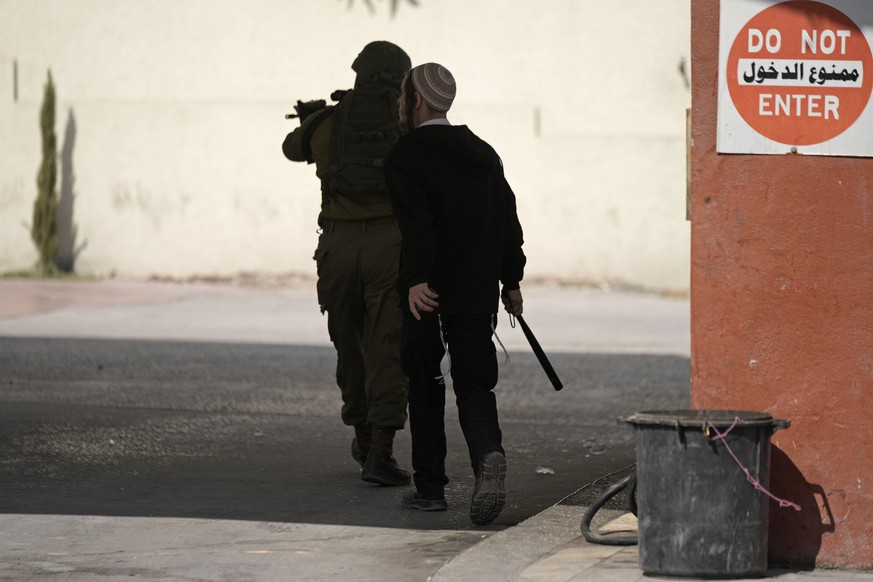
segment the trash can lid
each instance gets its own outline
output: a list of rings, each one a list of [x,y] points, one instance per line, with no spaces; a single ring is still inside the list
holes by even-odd
[[[768,413],[752,411],[726,410],[668,410],[666,411],[642,411],[629,416],[618,419],[622,422],[634,425],[660,425],[674,427],[702,427],[707,424],[718,428],[730,426],[738,418],[737,426],[766,426],[784,428],[788,425],[787,421],[781,420],[776,420]]]

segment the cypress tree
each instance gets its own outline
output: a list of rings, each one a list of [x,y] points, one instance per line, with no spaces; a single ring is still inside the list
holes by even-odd
[[[31,236],[38,253],[38,269],[44,274],[55,271],[55,262],[59,248],[59,239],[56,225],[58,198],[56,189],[58,158],[55,128],[55,90],[50,70],[49,69],[40,114],[40,121],[42,136],[42,159],[37,176],[37,197],[34,203]]]

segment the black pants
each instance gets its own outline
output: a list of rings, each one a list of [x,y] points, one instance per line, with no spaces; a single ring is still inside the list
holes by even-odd
[[[492,315],[445,314],[440,316],[430,313],[422,313],[422,321],[417,321],[408,314],[404,318],[402,361],[403,369],[409,378],[409,420],[412,444],[412,463],[416,488],[426,498],[442,498],[448,479],[445,473],[446,441],[444,423],[446,384],[441,378],[440,362],[445,353],[440,331],[447,343],[451,362],[451,378],[458,408],[460,424],[467,444],[474,475],[478,470],[479,461],[487,453],[493,451],[504,453],[498,421],[496,399],[493,391],[498,379],[496,352],[492,339]]]

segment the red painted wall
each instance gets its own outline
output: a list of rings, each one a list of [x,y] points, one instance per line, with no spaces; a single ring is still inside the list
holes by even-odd
[[[691,252],[692,406],[701,409],[727,408],[765,411],[791,421],[791,427],[773,434],[771,491],[803,506],[800,512],[770,504],[770,563],[873,569],[873,159],[790,155],[720,155],[716,153],[719,0],[693,0],[692,9]]]

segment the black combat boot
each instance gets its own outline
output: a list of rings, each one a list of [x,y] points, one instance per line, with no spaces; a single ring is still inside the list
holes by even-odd
[[[361,477],[363,481],[389,486],[395,486],[408,485],[411,480],[410,474],[399,467],[393,456],[393,443],[395,431],[388,429],[374,429],[369,453]]]
[[[365,466],[367,457],[371,448],[372,434],[372,428],[367,424],[355,425],[355,437],[352,441],[351,446],[351,453],[354,460],[358,462],[363,470]]]

